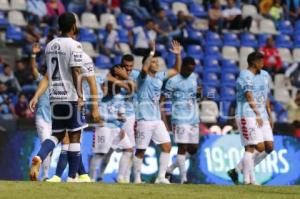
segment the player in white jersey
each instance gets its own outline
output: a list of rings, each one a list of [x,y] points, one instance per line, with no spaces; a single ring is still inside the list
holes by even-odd
[[[49,81],[49,93],[51,106],[52,128],[52,136],[44,141],[39,152],[32,160],[32,164],[29,175],[31,180],[37,180],[41,163],[60,141],[64,138],[66,130],[68,131],[70,140],[68,155],[69,168],[68,181],[75,181],[76,173],[77,173],[80,161],[80,140],[81,130],[87,126],[81,110],[83,101],[81,91],[81,79],[82,53],[83,53],[81,44],[73,39],[77,35],[78,31],[74,14],[70,13],[65,13],[59,16],[58,23],[61,33],[60,37],[54,39],[47,44],[45,54],[46,56],[47,72],[44,79],[40,82],[39,86],[34,96],[30,102],[30,108],[34,109],[40,96],[44,93],[48,86]],[[98,108],[98,101],[95,99],[92,106],[92,115],[94,119],[100,122],[100,118]],[[95,87],[92,91],[93,96],[97,96],[97,90]]]
[[[153,57],[155,53],[155,44],[152,43],[152,50],[149,57],[143,60],[143,66],[137,80],[137,115],[136,113],[137,121],[136,150],[133,164],[134,164],[134,178],[135,183],[141,183],[141,170],[144,154],[152,139],[161,149],[159,164],[159,171],[158,176],[155,182],[167,184],[170,183],[165,177],[168,164],[171,147],[170,136],[163,121],[161,119],[159,99],[160,100],[162,86],[164,81],[176,75],[180,71],[181,63],[181,47],[179,43],[173,40],[171,52],[176,55],[176,60],[174,68],[164,72],[159,72],[160,68],[156,57]]]
[[[235,169],[228,171],[228,174],[234,183],[238,185],[238,172],[243,170],[244,178],[244,183],[247,184],[257,185],[255,179],[254,170],[255,166],[261,162],[267,155],[273,151],[272,117],[269,99],[268,95],[270,90],[268,85],[270,77],[266,71],[262,70],[263,66],[263,55],[259,52],[254,52],[249,55],[247,59],[249,66],[247,70],[241,71],[240,75],[237,81],[237,96],[236,119],[239,130],[241,134],[241,139],[245,149],[244,157],[240,162]]]

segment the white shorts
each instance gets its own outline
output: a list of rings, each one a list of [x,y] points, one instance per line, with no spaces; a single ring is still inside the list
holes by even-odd
[[[244,146],[251,145],[257,145],[258,143],[262,143],[266,141],[270,141],[273,142],[273,134],[272,129],[268,120],[264,121],[263,120],[263,125],[262,127],[258,127],[255,118],[240,118],[236,121],[239,130],[241,134],[241,139],[242,143]]]
[[[173,130],[174,138],[175,143],[188,144],[198,144],[199,142],[199,125],[197,124],[194,125],[190,124],[184,124],[178,125],[174,124],[173,126]]]
[[[142,120],[137,122],[137,127],[136,144],[136,148],[139,149],[146,149],[149,145],[151,140],[157,145],[170,142],[170,136],[163,121],[159,120],[155,121],[144,121]]]
[[[36,120],[35,121],[38,135],[41,141],[42,142],[49,138],[52,134],[52,124],[45,121],[44,119],[40,118],[36,118]]]
[[[126,118],[126,122],[124,124],[122,128],[127,135],[130,141],[132,146],[135,146],[135,128],[134,130],[135,124],[135,115],[131,116]]]
[[[110,148],[117,149],[127,149],[132,148],[132,146],[128,137],[125,132],[123,135],[120,128],[119,128],[100,127],[95,129],[97,130],[94,132],[93,149],[93,153],[100,153],[105,154],[109,152]]]

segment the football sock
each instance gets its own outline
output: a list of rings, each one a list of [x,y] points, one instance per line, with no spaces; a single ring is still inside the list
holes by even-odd
[[[253,153],[247,152],[245,152],[244,157],[244,166],[243,170],[244,176],[244,180],[245,184],[246,184],[250,183],[252,178],[253,178],[254,162],[253,157]]]
[[[125,173],[125,180],[129,182],[130,182],[131,173],[133,164],[133,153],[131,153],[130,158],[128,163],[128,167]]]
[[[94,154],[91,160],[90,167],[90,172],[89,174],[92,180],[95,181],[97,180],[97,171],[99,171],[101,165],[104,158],[104,155],[100,154]]]
[[[125,179],[125,175],[128,169],[129,161],[130,163],[130,158],[132,154],[132,152],[123,152],[123,153],[120,160],[119,165],[118,179],[126,180]]]
[[[134,179],[135,182],[141,182],[141,169],[143,161],[144,160],[139,158],[135,156],[134,155],[133,163]]]
[[[80,143],[71,143],[69,146],[68,154],[69,172],[69,177],[74,179],[76,176],[79,166],[81,158],[80,157]]]
[[[52,136],[50,138],[45,140],[42,144],[41,148],[37,155],[38,156],[40,157],[43,162],[45,159],[52,150],[53,152],[53,150],[58,142],[58,139],[56,137]]]
[[[62,146],[61,153],[59,157],[59,158],[56,169],[56,176],[57,176],[61,177],[68,163],[68,154],[69,144],[63,144]]]
[[[178,161],[176,157],[176,160],[168,167],[167,171],[168,173],[172,173],[177,167],[179,167]],[[190,153],[186,152],[186,159],[187,161],[190,157],[191,158],[192,155]]]
[[[169,161],[170,153],[161,152],[160,156],[159,165],[159,175],[158,173],[159,178],[165,178],[165,176],[168,166]]]
[[[187,177],[185,165],[186,155],[183,155],[177,154],[177,159],[179,167],[180,172],[181,182],[182,183],[186,181],[187,181]]]
[[[48,174],[51,162],[51,155],[49,154],[42,163],[43,173],[43,179],[47,179],[48,178]]]
[[[80,175],[87,174],[87,173],[84,166],[82,158],[82,156],[80,153],[80,162],[78,170],[78,174]]]

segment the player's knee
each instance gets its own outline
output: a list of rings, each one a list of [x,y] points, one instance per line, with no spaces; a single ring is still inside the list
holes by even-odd
[[[178,144],[178,152],[177,153],[182,155],[186,154],[186,145],[182,144]]]
[[[265,149],[266,153],[270,154],[270,152],[271,154],[274,149],[273,144],[267,144],[265,147]]]
[[[145,150],[141,149],[136,149],[135,156],[138,158],[142,159],[144,156]]]
[[[61,132],[63,133],[57,133],[53,134],[54,138],[55,136],[59,142],[62,141],[65,135],[65,132]]]
[[[265,151],[265,146],[262,142],[261,144],[256,145],[255,149],[259,152],[261,153],[261,152]]]
[[[69,139],[70,143],[80,143],[81,133],[81,131],[77,131],[79,132],[73,132],[69,134]]]
[[[132,153],[133,152],[133,148],[127,148],[129,149],[125,149],[124,152],[131,152]]]
[[[163,151],[161,152],[170,153],[171,149],[171,143],[165,143],[161,145],[161,149]]]
[[[191,145],[189,146],[188,147],[188,153],[192,155],[196,154],[198,150],[198,145]]]

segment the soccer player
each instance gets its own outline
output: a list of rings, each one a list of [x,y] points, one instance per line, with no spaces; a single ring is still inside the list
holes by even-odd
[[[271,115],[270,103],[268,96],[270,91],[268,83],[269,83],[270,77],[268,73],[262,69],[264,65],[263,62],[263,55],[259,52],[254,52],[248,55],[247,61],[249,65],[248,69],[241,72],[237,81],[237,98],[236,119],[239,130],[241,133],[241,139],[245,149],[244,157],[235,169],[228,171],[228,174],[234,183],[238,185],[238,172],[243,170],[244,178],[244,183],[247,184],[257,185],[254,174],[254,167],[261,162],[267,155],[273,151],[272,115]]]
[[[93,151],[94,155],[91,161],[91,167],[90,174],[93,181],[97,181],[97,171],[102,162],[106,155],[112,147],[114,149],[119,148],[125,151],[132,153],[133,149],[130,141],[128,136],[122,129],[123,124],[126,120],[125,115],[125,108],[124,97],[120,94],[121,88],[115,81],[111,81],[111,77],[119,78],[114,74],[113,69],[120,66],[114,66],[111,71],[107,84],[103,84],[102,88],[103,88],[104,97],[102,99],[100,105],[100,111],[104,120],[103,126],[97,127],[95,131],[94,138]],[[128,165],[120,163],[119,167],[118,182],[121,176],[120,175],[125,173]],[[134,89],[129,84],[127,85],[129,86],[128,90]]]
[[[63,139],[67,130],[69,134],[70,143],[68,151],[68,156],[69,168],[68,181],[72,182],[76,181],[75,177],[80,163],[80,140],[81,130],[87,126],[87,125],[81,111],[82,107],[81,80],[82,53],[83,53],[81,44],[73,39],[78,32],[75,16],[71,13],[65,13],[59,16],[58,23],[61,33],[60,37],[54,39],[47,44],[45,53],[46,57],[47,73],[44,78],[40,83],[38,88],[34,96],[30,102],[30,108],[34,109],[40,97],[48,87],[48,81],[49,83],[49,92],[51,109],[52,125],[52,136],[44,141],[38,154],[32,159],[32,163],[29,175],[31,180],[36,181],[39,173],[40,166],[47,156],[53,150],[57,143]],[[94,99],[92,107],[92,115],[93,119],[100,122],[100,118],[98,108],[98,101]],[[97,89],[92,89],[92,95],[97,96]]]
[[[49,95],[49,91],[47,90],[40,98],[37,105],[35,121],[37,132],[41,142],[42,143],[51,136],[51,132],[52,126],[51,121],[50,106]],[[43,76],[46,72],[46,69],[41,67],[41,74],[38,70],[36,66],[37,66],[36,59],[36,55],[40,53],[41,49],[39,44],[37,43],[32,46],[32,52],[30,62],[31,69],[33,73],[34,77],[38,82],[42,80]],[[50,167],[51,161],[51,155],[48,155],[43,162],[42,166],[43,170],[43,178],[42,176],[43,181],[47,180],[48,178],[48,172]]]
[[[183,59],[180,73],[168,80],[165,87],[165,97],[170,99],[172,103],[172,129],[175,137],[175,142],[178,146],[177,160],[180,172],[181,179],[181,183],[187,183],[187,178],[185,165],[185,161],[189,153],[188,158],[196,153],[198,148],[199,140],[199,111],[197,100],[198,82],[198,78],[197,74],[193,73],[196,64],[192,57],[187,57]],[[170,173],[171,168],[168,168]]]
[[[158,58],[154,57],[155,51],[155,45],[153,41],[152,46],[152,50],[149,56],[143,60],[143,66],[137,81],[137,119],[136,151],[133,163],[134,167],[134,183],[141,183],[141,169],[144,155],[146,150],[149,145],[151,140],[161,148],[161,152],[159,162],[159,173],[155,182],[160,183],[169,184],[169,181],[165,177],[168,164],[171,147],[170,138],[169,134],[164,123],[161,119],[160,106],[159,101],[160,99],[162,86],[164,81],[176,75],[180,71],[181,63],[181,51],[182,49],[180,45],[177,41],[173,41],[171,52],[176,55],[176,60],[174,68],[164,72],[159,72]]]

